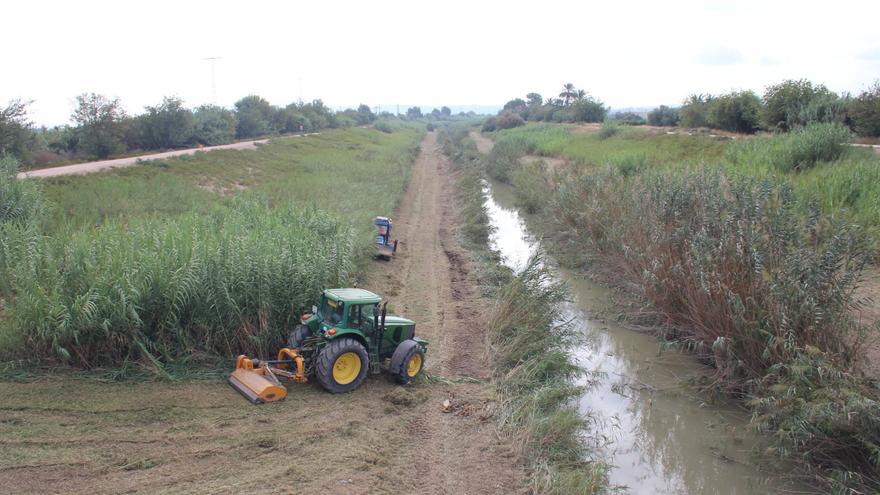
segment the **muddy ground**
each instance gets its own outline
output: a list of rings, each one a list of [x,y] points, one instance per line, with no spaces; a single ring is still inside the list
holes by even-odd
[[[395,237],[401,240],[399,255],[389,263],[378,262],[363,286],[387,296],[394,310],[417,321],[417,333],[431,341],[426,368],[436,378],[401,389],[384,377],[370,377],[357,392],[332,396],[313,385],[291,385],[287,401],[257,407],[247,403],[223,381],[188,381],[180,383],[110,383],[55,376],[28,383],[0,382],[0,493],[324,493],[357,494],[373,493],[472,494],[517,493],[527,476],[513,447],[497,436],[491,414],[493,393],[487,380],[487,351],[484,338],[486,304],[475,287],[465,252],[457,242],[451,173],[437,146],[435,133],[429,133],[421,144],[422,153],[414,167],[411,182],[394,219]],[[442,402],[449,398],[453,412],[442,412]]]

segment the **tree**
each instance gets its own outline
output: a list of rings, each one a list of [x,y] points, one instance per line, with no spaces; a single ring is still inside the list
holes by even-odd
[[[577,101],[582,101],[588,97],[588,95],[586,91],[582,89],[579,89],[574,92],[574,100]]]
[[[182,99],[175,97],[165,97],[159,105],[146,107],[146,113],[140,121],[142,128],[142,137],[144,145],[148,149],[179,148],[192,141],[194,120],[192,112],[184,107]]]
[[[563,85],[563,91],[558,95],[562,100],[563,106],[568,106],[575,97],[576,95],[576,89],[572,83],[567,83]]]
[[[450,117],[452,113],[451,109],[447,106],[442,106],[440,110],[441,115],[445,118],[446,118]]]
[[[679,116],[677,110],[664,105],[662,105],[648,113],[647,118],[649,124],[656,126],[674,126],[678,124]]]
[[[679,123],[682,127],[695,128],[708,126],[708,114],[709,106],[712,100],[712,96],[707,94],[691,94],[684,102],[678,111]]]
[[[417,107],[413,106],[415,107],[410,107],[406,112],[406,116],[411,119],[421,118],[422,116],[422,112],[420,107]]]
[[[515,98],[515,99],[508,101],[503,107],[502,111],[513,112],[519,113],[525,110],[527,106],[526,102],[520,98]]]
[[[298,109],[311,125],[311,130],[318,130],[330,127],[334,128],[338,126],[338,120],[329,108],[319,98],[309,103],[305,104],[297,105]]]
[[[34,134],[31,123],[27,116],[27,107],[33,102],[16,99],[10,101],[5,108],[0,109],[0,155],[9,154],[21,160],[26,158],[34,142]]]
[[[241,139],[262,136],[272,133],[276,130],[273,125],[273,115],[277,111],[268,101],[257,95],[250,95],[241,99],[235,103],[236,112],[238,120],[238,124],[236,132],[236,136]]]
[[[543,99],[541,95],[535,92],[531,92],[526,95],[526,99],[528,106],[532,107],[533,106],[541,106],[543,103]]]
[[[122,122],[125,117],[125,113],[118,98],[110,98],[94,93],[85,93],[76,97],[77,104],[71,117],[78,127],[80,149],[91,156],[98,158],[105,158],[115,153],[123,151],[122,139],[124,132]]]
[[[605,120],[608,110],[601,101],[587,97],[579,101],[577,101],[572,105],[571,114],[571,118],[577,122],[601,122]]]
[[[753,133],[758,130],[760,124],[761,100],[753,91],[735,91],[714,98],[709,105],[708,114],[708,122],[711,127],[733,132],[748,133]]]
[[[371,123],[376,119],[376,115],[372,111],[368,105],[364,104],[360,104],[357,109],[357,112],[355,116],[356,121],[358,125],[367,125]]]
[[[523,118],[517,114],[512,112],[503,112],[497,119],[495,123],[498,129],[508,129],[520,126],[526,124]]]
[[[825,122],[837,120],[841,115],[833,109],[840,106],[837,101],[839,97],[821,84],[814,86],[809,80],[786,80],[778,84],[770,86],[764,91],[764,107],[762,119],[767,129],[781,131],[788,131],[795,127],[805,125],[812,122]]]
[[[193,116],[193,139],[197,142],[204,145],[217,145],[231,142],[235,139],[237,122],[235,114],[230,110],[214,105],[204,105],[195,109]]]
[[[880,136],[880,80],[877,80],[872,88],[865,90],[850,102],[849,107],[849,114],[856,132],[860,135],[865,136],[876,137]]]

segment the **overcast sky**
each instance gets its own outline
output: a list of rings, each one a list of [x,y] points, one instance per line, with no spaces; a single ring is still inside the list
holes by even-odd
[[[779,1],[642,1],[568,2],[545,0],[527,2],[439,1],[220,1],[202,2],[157,0],[126,2],[12,0],[2,3],[0,105],[12,98],[34,99],[30,114],[36,123],[50,125],[68,122],[75,95],[91,91],[120,97],[129,112],[136,113],[167,95],[179,95],[191,106],[212,102],[211,66],[203,57],[223,57],[216,62],[217,101],[228,106],[245,94],[257,93],[277,105],[320,97],[333,108],[365,103],[394,111],[393,105],[498,105],[524,93],[558,94],[563,83],[571,82],[615,108],[679,103],[689,93],[752,89],[761,92],[765,86],[787,78],[808,78],[837,91],[862,91],[880,76],[880,0],[793,2]]]

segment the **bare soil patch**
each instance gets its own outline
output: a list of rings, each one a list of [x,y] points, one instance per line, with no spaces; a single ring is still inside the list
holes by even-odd
[[[330,395],[315,385],[290,385],[287,401],[263,406],[251,406],[223,381],[187,381],[180,383],[106,383],[54,376],[26,383],[0,381],[0,486],[15,493],[178,493],[493,494],[522,492],[526,475],[514,448],[497,436],[492,418],[494,391],[486,381],[474,383],[467,378],[485,379],[488,375],[484,303],[474,282],[468,258],[456,239],[456,218],[450,167],[440,153],[434,133],[428,133],[395,219],[395,235],[401,242],[398,254],[392,262],[375,262],[363,287],[388,295],[394,311],[416,320],[418,334],[430,340],[426,369],[433,378],[402,389],[384,377],[370,377],[361,388],[350,394]]]

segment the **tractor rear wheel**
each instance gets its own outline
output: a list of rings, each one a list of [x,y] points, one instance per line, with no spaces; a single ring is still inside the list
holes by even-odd
[[[332,393],[343,393],[351,391],[359,387],[365,378],[369,367],[369,358],[363,345],[354,339],[348,338],[342,338],[329,342],[318,355],[315,370],[316,378],[323,388]]]
[[[288,348],[293,349],[301,349],[303,341],[311,335],[311,330],[307,325],[301,324],[296,326],[289,336],[288,341]]]

